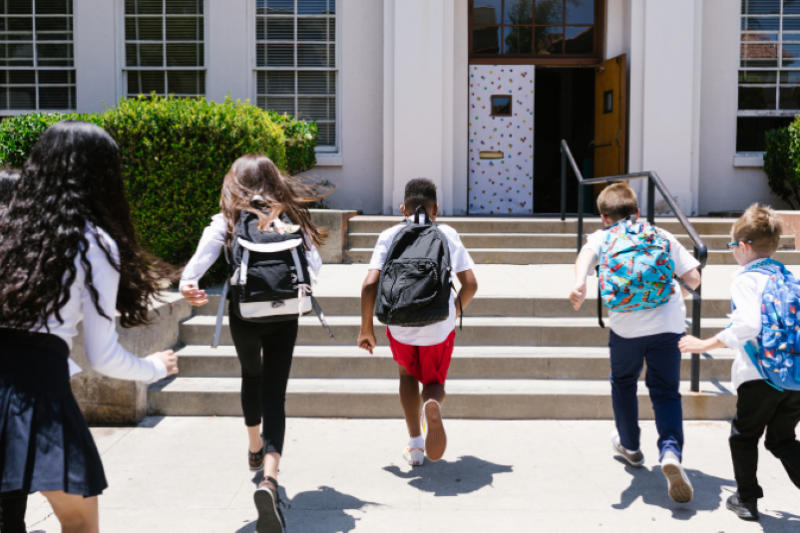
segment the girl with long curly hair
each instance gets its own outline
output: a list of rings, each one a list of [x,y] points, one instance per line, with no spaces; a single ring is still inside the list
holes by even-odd
[[[44,132],[25,164],[7,209],[0,216],[0,380],[0,492],[41,492],[49,501],[65,533],[94,533],[99,531],[97,496],[108,486],[95,443],[70,388],[68,357],[82,320],[87,361],[97,371],[113,378],[153,382],[177,372],[177,358],[170,349],[141,359],[119,346],[115,320],[115,310],[124,328],[148,324],[149,304],[162,287],[161,271],[138,244],[122,181],[120,152],[115,142],[103,129],[88,123],[69,120],[57,123]]]
[[[277,477],[285,436],[285,396],[298,330],[298,315],[277,315],[271,323],[244,321],[232,303],[229,318],[230,329],[242,372],[241,401],[249,439],[248,459],[251,472],[264,469],[264,479],[253,497],[259,512],[257,528],[258,533],[280,533],[284,525],[283,517],[278,506],[280,502]],[[260,232],[275,222],[279,232],[283,226],[282,218],[298,226],[304,237],[306,258],[310,272],[318,275],[322,262],[316,248],[322,245],[327,233],[312,222],[306,203],[319,199],[310,189],[294,178],[284,175],[267,156],[256,154],[248,154],[236,160],[224,179],[220,203],[222,212],[213,216],[210,225],[205,229],[195,254],[184,269],[180,285],[182,294],[191,305],[200,306],[209,302],[204,290],[198,290],[199,280],[218,258],[223,247],[230,246],[236,224],[244,212],[258,216]]]

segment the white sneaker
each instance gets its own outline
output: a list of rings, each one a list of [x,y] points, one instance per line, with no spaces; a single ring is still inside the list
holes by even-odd
[[[615,430],[610,434],[610,439],[612,447],[629,465],[637,468],[642,466],[645,460],[643,453],[639,450],[633,452],[628,450],[621,445],[618,432]]]
[[[403,456],[410,466],[419,466],[423,465],[425,454],[424,449],[417,447],[412,447],[409,445],[403,450]]]
[[[667,452],[661,462],[662,472],[667,479],[669,488],[668,492],[671,499],[678,503],[689,503],[693,498],[693,487],[680,462],[676,455],[672,452]]]
[[[429,400],[423,405],[421,419],[423,436],[425,440],[425,451],[429,459],[433,461],[437,461],[443,457],[447,444],[447,439],[443,424],[441,405],[434,400]]]

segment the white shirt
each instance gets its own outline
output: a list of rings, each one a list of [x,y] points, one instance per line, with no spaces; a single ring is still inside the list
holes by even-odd
[[[214,263],[218,258],[222,249],[226,244],[228,224],[224,215],[220,213],[213,216],[209,225],[205,229],[194,255],[184,269],[180,282],[180,288],[189,285],[198,286],[200,280],[205,273]],[[322,268],[322,260],[317,250],[311,241],[305,236],[307,250],[305,254],[309,268],[316,276]]]
[[[744,349],[745,344],[749,341],[756,338],[762,331],[762,321],[761,306],[763,292],[768,280],[768,276],[762,273],[746,271],[762,261],[762,258],[749,263],[738,269],[732,275],[731,296],[736,309],[729,316],[732,322],[728,327],[717,334],[716,338],[730,348],[737,349],[737,354],[732,365],[731,378],[731,386],[736,389],[745,382],[764,379]]]
[[[118,246],[109,235],[101,229],[92,227],[87,223],[85,234],[89,244],[86,256],[92,268],[92,282],[98,293],[98,303],[103,311],[110,319],[99,314],[85,282],[85,272],[80,260],[80,254],[75,258],[76,278],[70,288],[69,300],[61,310],[62,324],[53,316],[49,317],[47,323],[50,333],[59,337],[72,349],[73,339],[78,333],[78,324],[83,320],[84,346],[87,359],[93,369],[112,378],[140,381],[151,383],[167,377],[167,368],[161,360],[153,356],[140,358],[127,351],[119,344],[115,318],[117,296],[120,276],[97,243],[98,238],[102,239],[115,261],[119,258]],[[74,375],[79,368],[70,360],[70,375]],[[47,333],[46,327],[42,326],[33,331]]]
[[[686,333],[686,310],[680,286],[677,281],[673,279],[673,295],[667,303],[653,309],[628,312],[618,312],[609,310],[609,327],[618,335],[624,338],[633,338],[665,333]],[[674,272],[680,276],[699,266],[699,262],[679,243],[671,233],[659,228],[659,231],[670,241],[670,256],[674,263]],[[605,239],[607,230],[599,230],[588,236],[586,247],[592,250],[599,259],[601,246]]]
[[[388,326],[392,336],[401,343],[416,346],[431,346],[444,342],[456,326],[456,316],[455,299],[451,290],[449,316],[446,320],[428,326],[418,327],[402,327],[392,325]],[[452,270],[453,274],[474,269],[474,263],[469,254],[463,245],[457,232],[450,226],[441,224],[437,226],[447,237]],[[381,270],[385,262],[388,251],[392,244],[394,237],[407,224],[399,224],[382,232],[375,247],[369,266],[369,270]],[[423,224],[426,218],[422,214],[419,218]],[[407,219],[413,223],[413,216]]]

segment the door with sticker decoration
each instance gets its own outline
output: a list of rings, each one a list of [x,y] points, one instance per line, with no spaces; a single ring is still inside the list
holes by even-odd
[[[533,213],[533,156],[534,66],[518,65],[469,65],[469,158],[468,213],[492,215],[529,215]]]

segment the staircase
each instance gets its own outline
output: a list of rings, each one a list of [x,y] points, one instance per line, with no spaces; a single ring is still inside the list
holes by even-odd
[[[574,221],[519,219],[459,219],[441,220],[457,229],[474,259],[480,288],[478,295],[467,310],[462,331],[457,329],[456,345],[447,385],[446,416],[461,418],[524,419],[612,419],[607,341],[609,333],[597,326],[596,300],[588,300],[580,312],[574,312],[565,298],[570,288],[577,236]],[[336,339],[329,339],[315,317],[302,317],[287,398],[287,413],[294,417],[402,417],[397,393],[397,365],[392,361],[383,325],[375,323],[379,346],[373,356],[355,347],[360,324],[359,289],[367,268],[363,265],[325,265],[317,293]],[[219,349],[210,349],[219,295],[210,297],[211,301],[180,326],[180,375],[149,386],[149,412],[154,415],[241,415],[239,367],[226,322]],[[686,419],[730,419],[735,409],[735,396],[728,385],[733,352],[724,348],[701,356],[701,393],[689,393],[689,355],[684,357],[682,369],[684,415]],[[397,217],[361,217],[351,218],[345,258],[353,263],[368,263],[378,233],[398,221]],[[701,219],[695,224],[709,246],[709,265],[729,264],[730,252],[723,251],[730,220]],[[727,324],[728,296],[707,291],[703,304],[703,336],[713,334]],[[654,417],[644,384],[639,389],[641,418]],[[789,264],[800,264],[800,253],[789,249],[780,251],[778,259]],[[730,267],[711,265],[704,275],[723,276],[729,280]],[[668,219],[658,224],[679,235],[677,223]],[[586,230],[598,229],[599,221],[588,221]],[[589,289],[590,299],[596,296],[596,287]],[[533,278],[547,281],[524,285]]]

